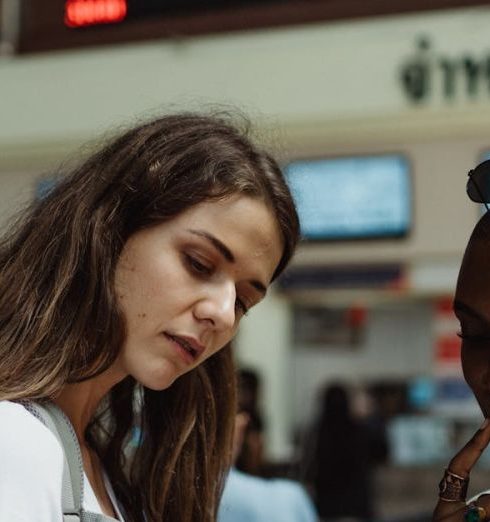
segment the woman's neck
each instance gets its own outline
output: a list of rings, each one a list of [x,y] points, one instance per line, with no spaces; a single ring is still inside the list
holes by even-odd
[[[101,401],[109,392],[112,387],[122,380],[126,376],[120,371],[116,370],[116,366],[112,366],[105,372],[91,379],[78,383],[66,384],[58,396],[52,400],[65,414],[69,418],[79,442],[84,471],[103,513],[115,518],[115,511],[104,483],[102,464],[97,454],[87,443],[85,439],[85,432]]]
[[[93,378],[77,383],[66,384],[58,396],[52,401],[59,406],[69,419],[74,429],[81,446],[85,445],[84,434],[87,426],[94,415],[101,401],[107,394],[114,385],[121,381],[124,377],[114,370],[110,368],[105,372]]]

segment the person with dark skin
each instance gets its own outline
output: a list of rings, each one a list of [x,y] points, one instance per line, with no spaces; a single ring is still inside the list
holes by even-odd
[[[484,419],[480,428],[471,439],[450,461],[439,485],[439,498],[433,514],[433,522],[481,522],[490,520],[490,494],[480,494],[468,503],[466,497],[471,471],[490,442],[490,245],[490,214],[487,207],[487,211],[476,225],[467,245],[459,272],[454,301],[454,311],[460,323],[461,349],[461,359],[464,377],[474,394],[483,414]],[[470,172],[467,188],[468,194],[474,201],[486,204],[490,202],[490,162],[486,161]]]

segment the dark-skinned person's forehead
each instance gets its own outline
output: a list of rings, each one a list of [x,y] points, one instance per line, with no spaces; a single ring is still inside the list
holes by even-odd
[[[470,237],[470,241],[474,239],[477,240],[481,240],[490,242],[490,212],[485,212],[475,226],[472,233]]]
[[[468,282],[468,275],[479,273],[484,277],[487,273],[490,278],[490,213],[486,212],[480,219],[473,229],[465,249],[461,262],[456,291],[461,290],[461,285],[465,286]]]
[[[488,270],[490,276],[490,212],[486,212],[480,219],[475,226],[471,234],[465,249],[465,251],[462,263],[462,268],[468,260],[471,257],[472,263],[476,262],[476,258],[483,263],[482,268],[488,261]]]
[[[461,265],[461,270],[470,262],[470,264],[478,263],[482,263],[482,267],[487,263],[488,269],[490,275],[490,212],[486,212],[480,219],[475,226],[466,245]]]
[[[485,288],[489,288],[490,294],[490,214],[486,213],[475,226],[467,244],[461,263],[456,286],[456,301],[462,300],[464,304],[470,304],[465,302],[468,298],[473,299],[474,295],[482,292]]]

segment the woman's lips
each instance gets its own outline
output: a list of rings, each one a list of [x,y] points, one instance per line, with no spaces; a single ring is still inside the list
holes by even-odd
[[[170,340],[179,353],[186,363],[193,363],[197,359],[201,352],[185,338],[180,336],[171,334],[164,332],[165,337]]]

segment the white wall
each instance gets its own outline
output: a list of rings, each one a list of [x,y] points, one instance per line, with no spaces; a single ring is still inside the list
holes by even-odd
[[[34,188],[36,173],[27,171],[20,170],[18,171],[6,171],[0,172],[0,234],[7,222],[31,200],[34,194]]]
[[[432,36],[436,48],[456,57],[466,50],[479,55],[489,48],[487,30],[490,23],[490,8],[482,7],[473,9],[379,18],[300,27],[165,41],[84,51],[60,52],[0,60],[0,144],[34,143],[83,138],[131,118],[174,107],[197,106],[205,102],[233,103],[276,124],[387,116],[403,118],[408,113],[421,111],[410,106],[399,87],[398,74],[401,65],[413,52],[415,39],[422,33]],[[437,86],[429,111],[448,108],[437,93]],[[488,112],[488,97],[483,94],[473,105]],[[467,108],[467,101],[462,97],[449,108]]]
[[[291,406],[293,397],[291,383],[291,347],[290,326],[291,312],[290,303],[276,294],[271,293],[267,298],[250,312],[240,325],[240,333],[235,343],[236,359],[240,366],[249,367],[257,370],[261,378],[261,390],[262,408],[267,429],[266,436],[266,450],[270,457],[280,459],[290,455],[291,447],[289,436],[294,419],[294,412]]]

